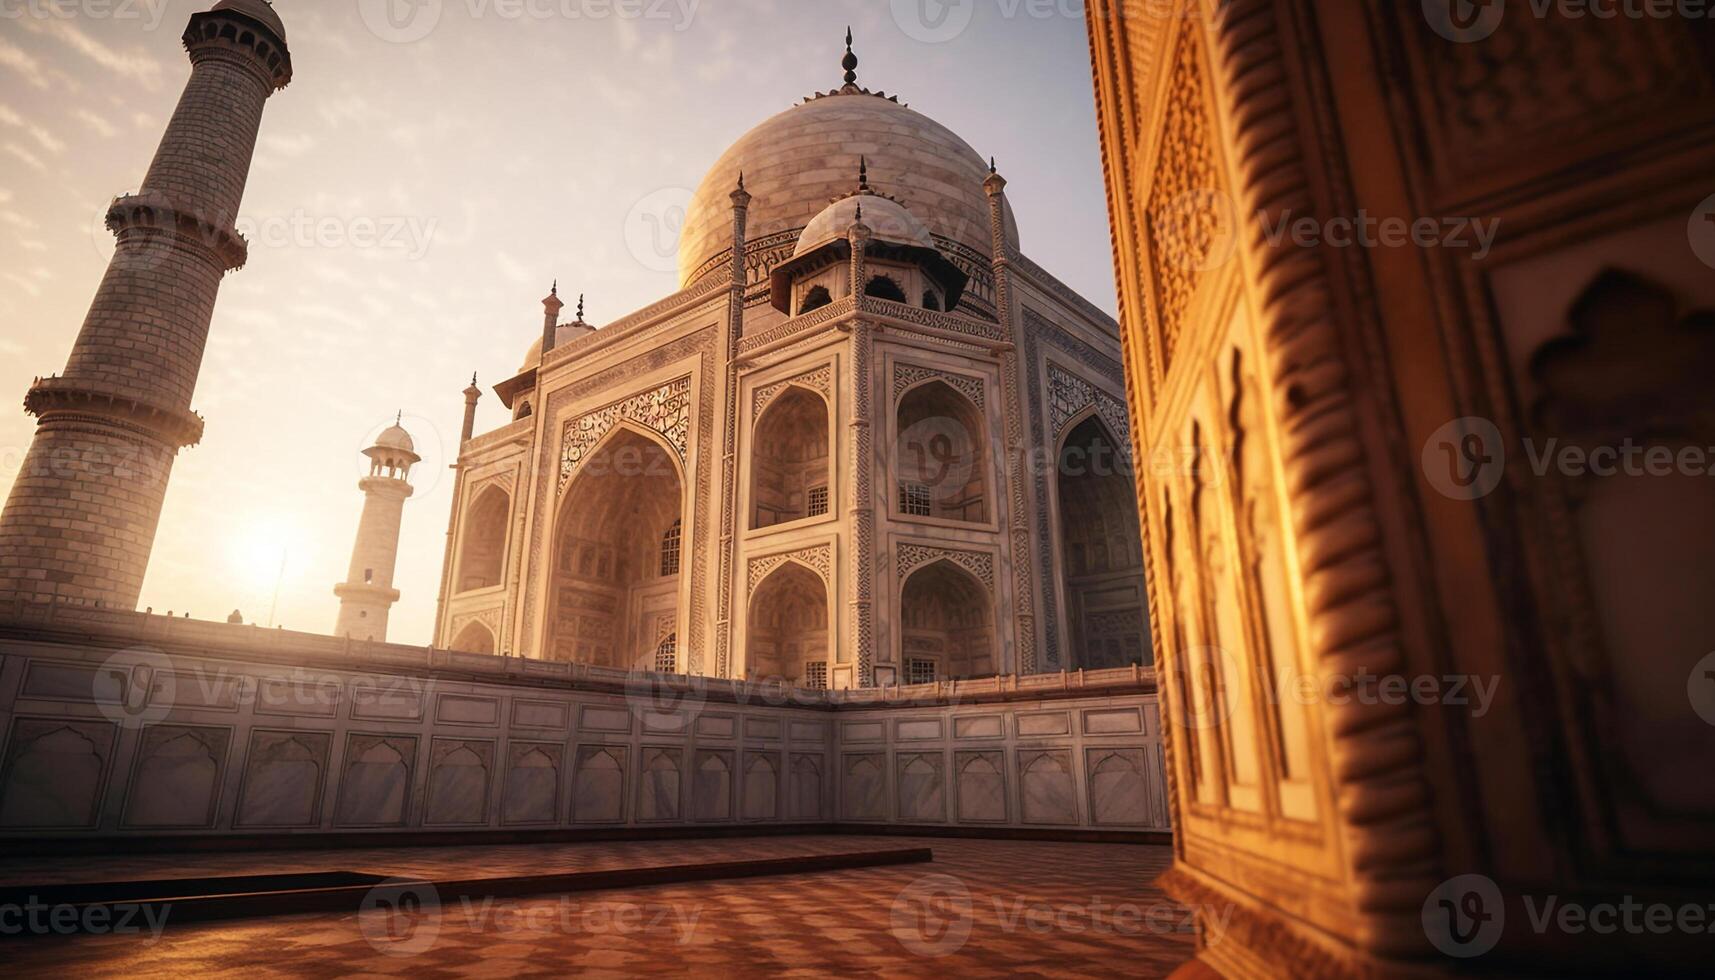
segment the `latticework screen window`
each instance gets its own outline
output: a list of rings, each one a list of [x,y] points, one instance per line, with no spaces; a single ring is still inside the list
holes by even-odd
[[[815,661],[805,663],[804,687],[811,689],[825,690],[828,686],[828,665],[826,661]]]
[[[680,572],[682,523],[676,521],[663,535],[661,548],[660,574],[663,576],[674,575]]]
[[[909,516],[930,516],[932,512],[931,496],[929,487],[923,484],[901,483],[899,487],[900,508],[902,514]]]
[[[807,495],[807,506],[808,516],[813,517],[827,515],[829,506],[829,489],[825,486],[809,488]]]
[[[936,665],[934,660],[925,658],[908,658],[906,666],[906,683],[912,685],[933,683],[936,679]]]
[[[676,655],[677,649],[676,634],[668,636],[658,647],[655,653],[654,664],[655,673],[676,673]]]

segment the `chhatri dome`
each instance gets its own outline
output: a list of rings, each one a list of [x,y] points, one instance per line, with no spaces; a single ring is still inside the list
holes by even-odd
[[[863,156],[888,194],[903,203],[934,234],[989,256],[992,250],[988,202],[982,185],[990,170],[984,158],[950,129],[884,94],[858,87],[848,32],[847,81],[841,89],[817,95],[769,119],[740,138],[715,163],[692,198],[680,240],[679,267],[682,286],[688,286],[719,267],[718,257],[730,247],[732,227],[731,193],[742,171],[747,189],[753,196],[746,229],[751,246],[761,245],[771,237],[804,229],[833,200],[850,195],[852,162]],[[1019,243],[1010,206],[1006,213],[1008,240]]]

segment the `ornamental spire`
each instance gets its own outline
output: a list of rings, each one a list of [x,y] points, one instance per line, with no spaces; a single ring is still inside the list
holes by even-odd
[[[867,176],[867,156],[860,156],[860,167],[858,193],[863,194],[867,194],[871,192]]]
[[[845,72],[844,79],[847,86],[855,86],[858,78],[856,71],[859,61],[852,48],[854,37],[849,25],[846,34],[846,51],[842,63]]]

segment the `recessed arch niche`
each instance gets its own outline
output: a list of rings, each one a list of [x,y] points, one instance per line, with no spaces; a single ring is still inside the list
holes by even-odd
[[[1099,669],[1151,663],[1151,655],[1141,538],[1136,493],[1131,467],[1118,441],[1098,416],[1092,414],[1071,427],[1058,447],[1056,479],[1059,526],[1059,569],[1070,653],[1068,666],[1074,669]]]
[[[980,523],[989,520],[990,510],[987,488],[987,462],[984,417],[972,400],[942,380],[932,380],[909,389],[897,403],[894,461],[896,491],[895,512],[903,516]]]
[[[755,427],[751,456],[751,528],[760,529],[827,513],[830,502],[829,412],[827,402],[820,394],[792,384],[766,407]]]
[[[812,675],[825,683],[830,656],[828,587],[819,574],[799,562],[785,561],[760,583],[751,598],[747,623],[746,674],[755,679],[775,679],[799,686],[815,686]]]
[[[664,569],[681,567],[662,563],[661,551],[684,512],[684,484],[674,453],[658,436],[624,424],[608,435],[579,465],[560,502],[555,537],[547,649],[553,659],[628,669],[651,669],[660,635],[677,631],[681,573],[663,574]]]
[[[503,567],[510,510],[510,496],[503,488],[491,485],[480,492],[467,512],[459,552],[458,592],[463,593],[494,587],[502,584]]]
[[[997,672],[998,653],[992,601],[988,588],[970,572],[949,559],[938,559],[911,572],[901,587],[901,677],[909,683],[923,679],[913,674],[912,661],[931,661],[933,680],[990,676]]]

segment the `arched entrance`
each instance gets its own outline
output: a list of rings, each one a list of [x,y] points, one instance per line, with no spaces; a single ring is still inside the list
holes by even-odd
[[[942,558],[913,572],[903,584],[901,596],[902,648],[901,683],[926,683],[937,680],[987,676],[997,673],[996,634],[990,595],[982,583],[969,572],[953,562]]]
[[[482,623],[473,621],[465,626],[459,633],[451,645],[451,650],[469,653],[491,655],[496,652],[496,644],[494,634]]]
[[[1057,477],[1060,540],[1058,549],[1062,599],[1070,651],[1067,667],[1074,669],[1097,669],[1151,663],[1142,549],[1133,474],[1117,440],[1094,414],[1073,427],[1061,444]]]
[[[827,688],[830,659],[829,632],[829,611],[827,589],[821,577],[800,563],[789,561],[777,568],[762,582],[751,599],[747,628],[746,660],[748,676],[755,679],[777,679],[802,687]]]
[[[597,451],[584,459],[561,501],[554,550],[554,566],[546,649],[552,659],[628,669],[652,670],[659,638],[678,630],[680,523],[684,507],[682,481],[674,455],[655,438],[627,426],[610,434]]]
[[[763,413],[755,429],[751,457],[752,528],[762,528],[829,513],[829,413],[826,401],[815,393],[794,385],[778,396]]]
[[[492,486],[482,491],[466,515],[464,529],[459,551],[459,568],[457,592],[464,593],[501,585],[511,499],[503,489]]]

